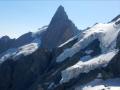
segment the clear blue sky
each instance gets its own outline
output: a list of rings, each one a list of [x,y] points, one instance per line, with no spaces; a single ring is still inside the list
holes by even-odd
[[[29,31],[33,31],[33,32],[37,31],[37,29],[45,25],[48,25],[57,8],[59,5],[63,5],[69,17],[75,24],[79,29],[83,29],[89,26],[91,26],[95,23],[97,22],[101,22],[104,23],[109,21],[117,15],[120,14],[120,0],[65,0],[32,0],[20,0],[22,1],[14,0],[0,0],[0,37],[4,35],[7,35],[13,38],[14,37],[18,37],[22,34]]]

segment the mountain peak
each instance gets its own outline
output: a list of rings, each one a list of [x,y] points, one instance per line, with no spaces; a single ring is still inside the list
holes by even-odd
[[[51,24],[52,24],[59,21],[60,20],[61,21],[68,20],[68,17],[65,11],[63,6],[60,5],[57,9],[50,23]]]
[[[58,8],[59,10],[61,10],[59,9],[64,10],[64,8],[61,4]]]
[[[10,37],[6,35],[2,37],[1,36],[1,40],[6,40],[4,41],[9,40],[10,40]]]
[[[65,11],[63,6],[60,5],[57,9],[53,17],[52,18],[52,19],[47,29],[47,31],[43,37],[42,38],[42,43],[41,47],[52,49],[50,48],[54,48],[58,46],[66,41],[72,37],[76,35],[76,33],[78,30],[72,22],[68,17]]]

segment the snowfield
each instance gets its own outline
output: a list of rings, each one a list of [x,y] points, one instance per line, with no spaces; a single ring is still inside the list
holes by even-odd
[[[61,72],[62,74],[62,78],[60,82],[61,83],[65,83],[69,81],[71,79],[75,78],[81,73],[87,73],[91,70],[93,70],[99,67],[103,67],[107,66],[107,65],[116,54],[117,54],[118,50],[115,49],[115,50],[110,51],[106,53],[100,55],[85,62],[80,61],[74,65],[66,69]]]
[[[17,59],[22,55],[26,56],[33,53],[34,52],[39,48],[39,43],[31,43],[20,47],[17,49],[10,49],[7,51],[5,53],[0,59],[0,63],[2,63],[7,60],[7,59],[11,57],[15,60]]]
[[[111,22],[113,23],[104,24],[100,23],[95,25],[91,28],[83,32],[83,34],[84,34],[82,38],[78,36],[78,40],[79,39],[77,43],[75,43],[72,47],[65,50],[64,51],[63,53],[58,56],[56,62],[59,63],[65,60],[66,58],[71,57],[82,49],[83,49],[94,40],[97,39],[100,41],[100,46],[103,53],[106,52],[107,52],[115,48],[116,44],[116,40],[118,33],[120,30],[120,24],[116,25],[115,22]]]
[[[15,55],[15,57],[17,57],[21,55],[27,56],[27,55],[31,54],[37,50],[39,46],[38,43],[32,43],[25,45],[19,48],[18,49]]]

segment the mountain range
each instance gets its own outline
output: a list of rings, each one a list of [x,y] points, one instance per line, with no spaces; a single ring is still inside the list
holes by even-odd
[[[120,14],[107,23],[97,23],[90,27],[84,30],[79,30],[75,25],[68,17],[65,11],[63,6],[59,6],[57,10],[51,20],[49,25],[39,28],[39,31],[34,33],[32,32],[28,32],[16,39],[11,39],[7,36],[0,37],[0,90],[120,90]]]

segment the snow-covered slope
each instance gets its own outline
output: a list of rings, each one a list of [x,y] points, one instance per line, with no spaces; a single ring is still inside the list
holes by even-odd
[[[116,24],[118,25],[114,24],[119,21],[118,19],[116,22],[113,22],[105,24],[99,23],[95,25],[89,29],[83,32],[82,39],[80,34],[80,37],[78,34],[78,42],[73,45],[72,47],[65,50],[64,51],[63,53],[58,56],[56,62],[59,62],[57,63],[64,61],[66,58],[71,57],[82,49],[83,49],[94,40],[97,39],[100,41],[100,45],[102,52],[107,52],[115,48],[116,44],[116,40],[118,33],[120,30],[120,24]]]
[[[39,47],[39,43],[31,43],[26,45],[25,45],[18,48],[12,48],[6,51],[2,57],[0,59],[0,63],[2,63],[8,59],[9,58],[13,58],[14,60],[18,59],[21,55],[25,55],[23,56],[29,55],[36,51]]]
[[[112,51],[111,51],[107,53],[105,53],[101,55],[91,59],[85,62],[80,61],[74,65],[66,69],[61,72],[62,74],[62,78],[60,82],[62,83],[66,83],[67,82],[71,79],[75,78],[81,73],[87,73],[91,70],[95,70],[94,69],[99,67],[103,67],[107,66],[107,65],[116,54],[118,51],[119,50],[114,50]]]
[[[19,48],[18,49],[15,54],[14,57],[19,57],[20,55],[24,55],[25,56],[30,54],[34,52],[39,48],[39,44],[37,43],[30,43],[32,44],[25,45]]]

